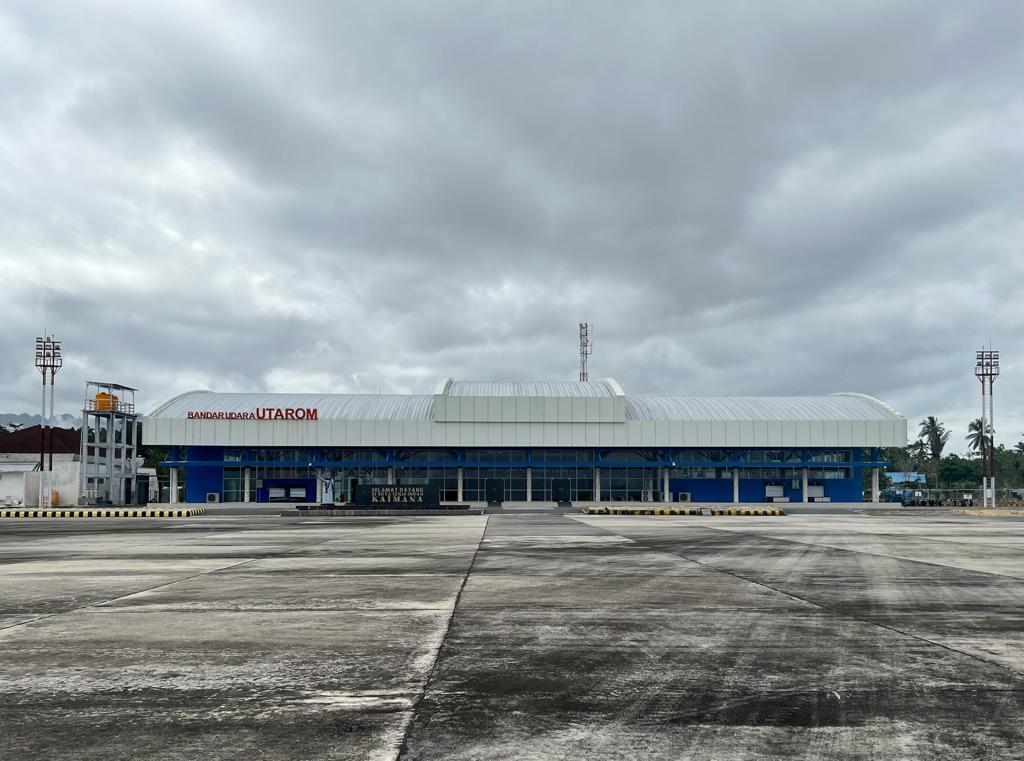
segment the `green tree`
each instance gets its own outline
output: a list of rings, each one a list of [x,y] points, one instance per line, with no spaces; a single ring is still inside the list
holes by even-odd
[[[923,471],[925,462],[928,452],[928,446],[923,440],[919,439],[907,447],[907,451],[910,465],[912,470],[919,471]]]
[[[929,416],[921,421],[919,437],[927,443],[930,455],[933,461],[938,461],[942,456],[943,450],[950,437],[951,433],[935,416]]]
[[[977,489],[980,484],[980,461],[964,458],[954,454],[943,457],[939,465],[939,478],[943,486],[958,489]]]

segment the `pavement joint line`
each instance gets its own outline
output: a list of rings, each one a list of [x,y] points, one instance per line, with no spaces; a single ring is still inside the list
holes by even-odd
[[[98,601],[66,610],[45,615],[26,621],[0,627],[0,632],[76,612],[104,605],[139,594],[152,591],[220,571],[236,567],[284,553],[276,552],[268,554],[250,558],[241,562],[220,568],[207,570],[148,588],[104,600]],[[293,551],[326,543],[332,540],[326,540],[292,548],[288,551]]]
[[[973,659],[1004,670],[1019,676],[1024,673],[1008,666],[927,638],[877,621],[841,612],[827,606],[765,583],[687,556],[677,551],[661,550],[650,546],[646,541],[634,539],[634,541],[655,551],[680,557],[688,561],[749,583],[763,587],[779,594],[815,607],[834,616],[867,624]],[[845,552],[845,550],[814,545],[808,542],[796,542],[804,545],[818,547],[836,552]],[[727,530],[706,526],[710,531],[721,532]],[[918,562],[899,558],[893,558],[905,562]],[[726,532],[730,533],[746,533],[744,532]],[[948,566],[939,566],[945,568],[952,568]]]
[[[476,547],[453,602],[450,615],[444,629],[430,669],[421,689],[417,694],[410,707],[408,719],[402,733],[402,739],[397,750],[392,758],[396,761],[400,761],[408,750],[408,743],[416,715],[432,683],[450,632],[453,621],[457,611],[460,600],[483,544],[490,521],[490,515],[484,514],[485,521]]]

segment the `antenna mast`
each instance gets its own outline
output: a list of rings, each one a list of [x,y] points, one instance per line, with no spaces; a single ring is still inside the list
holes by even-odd
[[[589,323],[579,323],[580,352],[580,365],[579,380],[582,382],[588,381],[587,361],[592,351],[592,344],[590,338],[590,327]]]

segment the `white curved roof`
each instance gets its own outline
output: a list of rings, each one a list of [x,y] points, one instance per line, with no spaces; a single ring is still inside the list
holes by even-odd
[[[877,399],[857,394],[772,397],[626,396],[612,379],[591,382],[441,382],[435,394],[406,395],[386,394],[223,393],[192,391],[169,400],[143,420],[145,441],[155,445],[419,447],[549,446],[556,447],[597,446],[650,447],[905,446],[907,420]],[[317,408],[316,416],[265,415],[266,408]]]
[[[734,421],[802,420],[811,421],[889,421],[903,419],[900,415],[881,402],[865,395],[841,393],[824,396],[728,397],[626,396],[626,420],[658,420],[681,421],[703,420]]]
[[[183,419],[191,411],[236,413],[251,412],[257,408],[270,407],[317,408],[319,420],[432,421],[432,395],[262,393],[219,393],[208,391],[193,391],[177,396],[159,407],[147,417],[159,419]]]
[[[557,397],[610,398],[615,396],[615,389],[607,379],[589,382],[577,381],[452,381],[447,385],[445,393],[449,396],[460,397]]]
[[[859,394],[846,393],[821,396],[734,397],[662,396],[625,396],[625,420],[688,421],[822,421],[889,421],[903,419],[899,414],[878,400]],[[192,391],[175,397],[154,410],[148,417],[158,419],[184,419],[189,412],[242,413],[265,407],[316,407],[319,420],[434,421],[433,395],[261,393],[219,393],[208,391]],[[446,395],[457,397],[574,397],[607,398],[616,396],[616,388],[605,382],[482,382],[452,381],[446,387]]]

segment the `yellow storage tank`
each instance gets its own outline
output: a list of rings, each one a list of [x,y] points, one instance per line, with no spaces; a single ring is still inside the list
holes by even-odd
[[[118,397],[115,395],[103,392],[100,392],[95,395],[95,409],[98,411],[112,411],[117,409]]]

